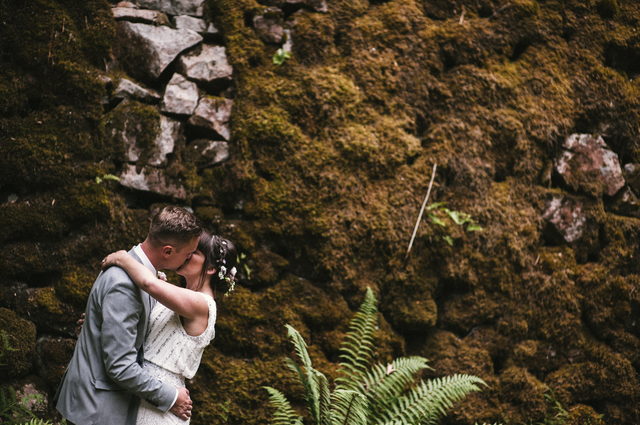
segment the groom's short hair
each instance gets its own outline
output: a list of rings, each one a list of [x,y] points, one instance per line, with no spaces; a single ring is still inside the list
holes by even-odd
[[[152,245],[158,247],[168,245],[173,246],[178,252],[195,237],[199,237],[203,231],[203,227],[199,219],[194,215],[185,209],[177,206],[167,206],[153,217],[149,230],[148,238]]]

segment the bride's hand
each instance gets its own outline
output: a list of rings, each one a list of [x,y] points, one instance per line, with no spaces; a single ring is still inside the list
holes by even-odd
[[[105,270],[110,267],[113,266],[117,266],[119,265],[118,260],[124,255],[128,255],[126,251],[125,250],[121,250],[110,254],[102,260],[102,269]]]

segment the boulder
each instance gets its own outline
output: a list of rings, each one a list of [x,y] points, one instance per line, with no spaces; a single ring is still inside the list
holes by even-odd
[[[76,342],[76,340],[68,338],[64,338],[40,337],[37,342],[37,350],[39,354],[40,362],[40,369],[39,373],[52,388],[56,388],[60,383],[65,370],[73,355]]]
[[[609,150],[602,137],[595,138],[587,134],[573,134],[567,138],[563,146],[564,150],[555,161],[555,170],[565,185],[574,190],[579,190],[594,195],[603,193],[609,196],[613,196],[624,186],[625,182],[619,162],[617,154]]]
[[[165,90],[165,94],[160,107],[161,111],[166,113],[182,115],[192,115],[198,104],[198,92],[197,85],[193,82],[188,80],[181,75],[176,73],[172,77]]]
[[[189,15],[197,17],[202,17],[203,15],[204,0],[133,0],[137,5],[143,8],[161,11],[171,15]]]
[[[607,209],[619,215],[621,215],[640,218],[640,200],[635,193],[629,186],[625,186],[623,190],[619,191],[617,195],[614,198],[612,202],[606,205]]]
[[[324,13],[328,13],[328,6],[326,0],[286,0],[279,2],[282,4],[278,5],[288,15],[289,15],[301,9],[308,9],[317,12]]]
[[[153,193],[182,200],[186,200],[186,191],[182,185],[178,182],[174,182],[166,176],[162,170],[148,166],[143,167],[139,173],[134,165],[125,164],[119,182],[123,186],[132,189]]]
[[[117,48],[113,49],[117,58],[126,62],[126,66],[133,75],[142,75],[156,80],[171,62],[183,51],[194,46],[202,41],[202,36],[188,29],[174,29],[164,26],[158,26],[120,21],[117,24]]]
[[[144,88],[137,84],[125,78],[119,80],[118,84],[113,93],[113,99],[118,102],[122,101],[124,99],[137,100],[143,102],[143,103],[156,104],[161,100],[160,94],[154,90]]]
[[[271,44],[282,44],[284,31],[283,27],[284,23],[284,15],[282,11],[275,7],[269,7],[263,15],[258,15],[253,18],[253,25],[258,36],[264,43]]]
[[[582,210],[584,205],[580,201],[560,195],[554,195],[546,202],[544,212],[542,218],[549,223],[548,236],[551,241],[557,243],[561,243],[565,242],[570,243],[580,239],[585,229],[586,222],[586,218]]]
[[[190,162],[195,163],[197,167],[202,168],[210,167],[218,165],[228,160],[229,158],[229,146],[227,142],[221,141],[216,141],[204,139],[196,139],[186,149],[184,154],[186,159]]]
[[[36,348],[36,326],[31,322],[21,318],[14,312],[4,308],[0,308],[0,347],[2,347],[2,357],[0,357],[0,375],[9,378],[19,377],[29,372],[32,367],[35,358]],[[7,345],[11,349],[6,349]]]
[[[30,320],[37,326],[39,331],[43,331],[52,333],[65,335],[70,337],[75,335],[76,323],[81,314],[81,310],[77,310],[59,298],[53,287],[28,289],[29,297],[27,303],[27,310]]]
[[[640,193],[640,164],[627,163],[624,167],[624,177],[627,183],[632,190],[636,193]]]
[[[231,85],[233,70],[227,59],[225,47],[204,44],[200,52],[196,52],[184,55],[179,58],[179,68],[181,73],[193,81],[205,83],[218,89],[223,89]]]
[[[135,23],[139,23],[155,25],[164,25],[168,26],[170,23],[165,13],[152,10],[143,10],[135,8],[125,7],[116,7],[111,9],[116,21],[126,21]]]
[[[182,15],[173,17],[173,22],[176,29],[186,29],[191,30],[200,34],[204,34],[206,32],[207,28],[206,24],[204,20],[186,15]]]
[[[167,162],[167,155],[173,153],[175,142],[180,137],[181,131],[181,123],[171,118],[165,116],[161,116],[160,125],[160,132],[155,141],[155,144],[147,162],[148,165],[156,166],[164,166]]]
[[[194,113],[187,123],[196,131],[206,134],[215,139],[223,139],[227,141],[230,139],[230,131],[228,123],[230,118],[233,102],[232,100],[219,97],[206,96],[201,99]]]

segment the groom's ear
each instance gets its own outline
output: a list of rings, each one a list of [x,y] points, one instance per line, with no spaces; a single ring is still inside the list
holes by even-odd
[[[166,245],[162,248],[162,252],[165,257],[169,257],[170,256],[174,253],[175,249],[170,245]]]

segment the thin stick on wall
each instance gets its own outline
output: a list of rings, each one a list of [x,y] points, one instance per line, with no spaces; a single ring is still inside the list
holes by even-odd
[[[405,257],[405,261],[408,257],[414,240],[424,211],[431,192],[432,186],[435,176],[436,171],[437,163],[434,163],[433,168],[431,179],[428,189],[428,191],[423,203],[416,223],[410,243]]]

